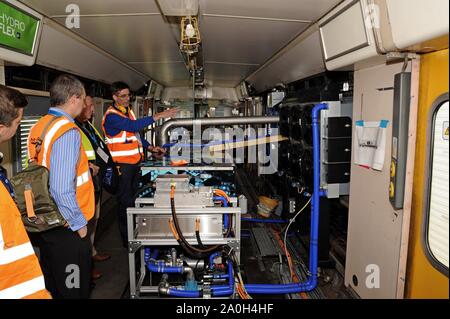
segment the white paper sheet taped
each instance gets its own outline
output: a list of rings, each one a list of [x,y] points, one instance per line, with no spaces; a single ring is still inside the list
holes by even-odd
[[[371,168],[375,170],[381,171],[384,167],[386,143],[387,128],[389,121],[385,120],[375,121],[370,122],[362,121],[357,121],[356,126],[354,144],[354,163],[366,168]]]

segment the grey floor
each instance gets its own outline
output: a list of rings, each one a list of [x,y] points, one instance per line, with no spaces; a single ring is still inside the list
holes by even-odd
[[[102,262],[97,262],[93,265],[103,274],[101,278],[94,281],[95,286],[91,293],[91,299],[119,299],[123,297],[124,292],[128,287],[129,278],[128,263],[128,256],[127,251],[122,245],[117,222],[114,199],[110,198],[103,203],[99,221],[96,239],[96,248],[99,253],[111,255],[109,260]]]

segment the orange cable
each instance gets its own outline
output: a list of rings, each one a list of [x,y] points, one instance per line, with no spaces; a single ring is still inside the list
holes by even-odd
[[[292,262],[292,258],[287,248],[278,233],[272,229],[272,231],[276,238],[278,242],[281,247],[285,252],[286,256],[288,260],[288,263],[292,279],[295,283],[299,283],[300,281],[296,274],[295,275],[294,267]],[[299,294],[302,298],[303,299],[308,299],[308,297],[306,293],[304,292],[300,292]]]
[[[200,231],[200,218],[197,217],[195,222],[196,226],[195,227],[195,231],[198,232]]]
[[[213,191],[216,195],[224,197],[226,199],[229,204],[231,200],[229,196],[222,190],[218,189],[214,189]]]
[[[175,191],[175,186],[172,185],[171,188],[170,195],[170,199],[174,199]]]
[[[180,239],[178,234],[173,223],[173,221],[171,218],[169,221],[169,225],[174,236],[177,241],[179,241],[179,239]]]

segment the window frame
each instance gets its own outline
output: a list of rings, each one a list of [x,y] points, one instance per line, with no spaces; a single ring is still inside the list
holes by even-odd
[[[447,102],[449,102],[449,93],[445,93],[437,98],[433,103],[429,112],[428,121],[429,125],[427,128],[427,149],[425,165],[425,177],[426,183],[424,191],[424,202],[423,213],[424,217],[422,231],[422,243],[425,255],[434,268],[449,278],[449,268],[440,262],[434,255],[430,246],[429,239],[429,231],[430,213],[431,197],[432,177],[434,146],[434,138],[436,119],[437,114],[441,106]]]
[[[20,172],[25,168],[24,163],[25,159],[22,155],[27,150],[22,147],[22,137],[24,121],[31,122],[32,120],[33,124],[32,125],[36,124],[42,116],[28,115],[30,116],[23,116],[19,126],[14,137],[13,144],[13,153],[15,158],[13,168],[13,173],[16,174]]]

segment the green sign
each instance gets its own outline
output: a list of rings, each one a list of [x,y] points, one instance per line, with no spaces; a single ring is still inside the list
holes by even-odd
[[[32,56],[39,24],[40,20],[2,1],[0,1],[0,45]]]

